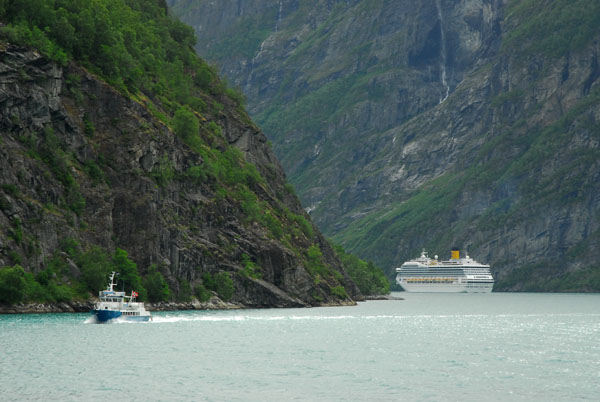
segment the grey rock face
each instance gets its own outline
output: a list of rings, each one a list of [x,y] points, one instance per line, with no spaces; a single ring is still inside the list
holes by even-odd
[[[506,38],[528,21],[511,22],[506,18],[507,2],[501,0],[358,1],[266,2],[254,1],[251,8],[233,10],[229,2],[174,1],[173,12],[197,29],[199,54],[217,62],[227,76],[247,92],[250,110],[267,134],[314,221],[327,234],[361,256],[376,261],[392,275],[394,267],[427,246],[442,256],[454,244],[469,248],[475,258],[491,263],[499,279],[518,274],[519,268],[535,268],[547,279],[597,266],[598,220],[598,113],[597,90],[599,79],[597,33],[586,46],[560,55],[537,50],[525,55],[518,49],[529,40],[507,47]],[[263,34],[241,52],[231,43],[241,29],[254,33],[254,27]],[[523,283],[506,281],[505,288],[524,290]],[[522,279],[536,283],[535,275]],[[207,15],[218,16],[213,25]]]
[[[273,142],[275,150],[299,192],[304,205],[310,208],[313,219],[329,234],[333,234],[338,215],[329,216],[329,211],[339,209],[338,197],[331,195],[347,189],[340,185],[360,174],[366,164],[376,158],[389,145],[381,139],[381,134],[434,107],[449,95],[485,54],[498,47],[497,36],[501,19],[500,1],[429,1],[416,3],[411,1],[384,1],[374,4],[364,1],[340,1],[328,2],[315,0],[304,6],[294,1],[268,2],[255,1],[243,8],[235,7],[232,2],[197,2],[173,1],[173,12],[195,28],[199,39],[197,47],[198,53],[219,63],[223,72],[245,91],[249,99],[249,110]],[[245,21],[254,21],[261,29],[269,32],[253,51],[220,53],[214,49],[228,44],[227,37],[237,34],[236,25],[244,26]],[[342,208],[355,208],[355,197],[342,197]],[[303,119],[316,121],[311,126],[300,126]],[[299,127],[288,124],[295,119],[301,123]],[[312,96],[307,105],[298,103]],[[380,192],[370,192],[376,198]]]
[[[0,51],[0,196],[0,267],[18,262],[33,273],[43,270],[63,239],[73,238],[85,246],[99,246],[112,252],[116,247],[125,249],[143,273],[152,263],[159,266],[173,289],[177,289],[179,278],[197,285],[203,273],[230,272],[235,284],[234,305],[261,307],[281,307],[318,305],[322,303],[354,303],[351,299],[337,301],[325,284],[318,285],[307,272],[302,258],[280,242],[268,237],[263,227],[246,223],[243,211],[235,201],[226,197],[217,198],[209,185],[186,178],[185,173],[189,167],[203,164],[201,157],[187,148],[164,124],[153,117],[144,105],[123,96],[103,81],[72,64],[63,70],[34,51],[7,45]],[[254,163],[267,182],[256,191],[266,203],[280,204],[297,214],[304,214],[298,199],[285,190],[285,177],[263,134],[222,98],[226,108],[219,115],[209,117],[219,123],[228,142],[240,148],[248,161]],[[328,264],[339,272],[350,297],[361,298],[360,292],[347,276],[326,241],[316,229],[313,240],[291,239],[291,244],[302,250],[314,243],[318,243]],[[264,280],[256,280],[239,275],[242,254],[248,254],[261,268]],[[174,171],[174,178],[159,187],[152,178],[153,171],[166,164]],[[52,147],[61,157],[51,163],[38,155],[42,147]],[[69,172],[75,182],[68,187],[61,181],[60,166]],[[86,166],[97,166],[102,173],[101,178],[90,174]],[[80,274],[74,262],[69,268],[74,277]],[[85,126],[94,126],[92,134]]]

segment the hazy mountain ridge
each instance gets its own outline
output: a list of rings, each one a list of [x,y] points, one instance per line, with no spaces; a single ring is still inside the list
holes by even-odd
[[[173,11],[197,30],[199,53],[222,65],[222,71],[247,92],[250,111],[266,132],[305,205],[324,232],[361,255],[373,260],[389,270],[425,246],[442,256],[453,244],[469,249],[474,257],[491,263],[499,279],[498,289],[598,290],[598,217],[599,201],[598,50],[600,10],[593,1],[430,1],[422,3],[377,1],[250,2],[249,8],[234,8],[234,2],[176,1]],[[236,52],[236,32],[249,32],[259,32],[252,51]],[[218,29],[213,29],[208,18],[196,20],[197,16],[219,15]]]

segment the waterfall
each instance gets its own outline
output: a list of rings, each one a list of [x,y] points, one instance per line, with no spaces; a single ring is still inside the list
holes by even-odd
[[[441,82],[445,89],[445,95],[440,98],[440,103],[444,102],[449,96],[450,88],[447,82],[446,61],[447,54],[446,47],[446,43],[444,27],[444,22],[441,5],[441,0],[435,0],[438,16],[440,27],[440,39],[441,43],[440,50],[440,60]]]
[[[268,36],[260,45],[259,50],[254,56],[251,61],[251,72],[253,71],[255,63],[255,61],[262,52],[265,44],[268,39]]]
[[[283,4],[283,0],[279,0],[279,5],[277,21],[275,27],[275,32],[278,32],[282,14]]]
[[[278,5],[279,5],[277,19],[274,29],[274,32],[278,32],[282,16],[283,6],[283,0],[279,0]],[[251,61],[251,65],[250,72],[252,72],[254,68],[256,59],[260,55],[263,50],[265,43],[269,40],[270,36],[270,34],[260,45],[259,50],[252,59]]]

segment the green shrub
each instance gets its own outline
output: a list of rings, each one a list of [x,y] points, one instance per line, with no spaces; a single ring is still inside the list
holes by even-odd
[[[235,101],[237,105],[243,108],[246,104],[246,98],[244,94],[240,88],[226,88],[225,90],[225,94],[230,98]]]
[[[207,64],[203,63],[197,70],[194,79],[194,83],[199,87],[204,90],[208,90],[212,82],[216,80],[216,74]]]
[[[203,303],[208,301],[212,295],[210,291],[205,288],[201,283],[194,288],[194,293],[200,302],[204,302]]]
[[[69,275],[69,264],[68,264],[65,256],[58,254],[60,253],[55,253],[47,262],[47,268],[48,274],[50,278],[55,275],[60,276],[65,276]]]
[[[193,149],[197,148],[199,140],[199,122],[191,108],[187,105],[179,108],[175,113],[172,123],[175,134]]]
[[[40,271],[35,277],[30,273],[25,273],[24,277],[25,281],[24,299],[28,301],[43,302],[53,302],[54,300],[48,289],[50,282],[46,271]],[[39,275],[43,273],[44,275]]]
[[[291,195],[296,195],[295,189],[293,185],[290,183],[286,183],[285,186],[286,191]]]
[[[207,180],[208,175],[204,166],[193,166],[187,169],[187,177],[192,178],[195,182],[199,183],[204,182]]]
[[[146,290],[143,285],[136,264],[128,258],[127,251],[117,248],[112,260],[113,270],[119,273],[118,279],[123,283],[126,292],[128,293],[133,290],[138,292],[140,300],[146,300]]]
[[[83,123],[84,121],[84,132],[87,137],[93,137],[93,136],[95,132],[95,127],[93,123],[94,122],[91,122],[87,116],[84,116]]]
[[[52,60],[63,66],[67,65],[68,57],[64,50],[46,36],[46,34],[36,26],[30,26],[26,23],[22,21],[11,26],[2,27],[1,34],[14,42],[27,44],[36,48],[42,53]],[[32,7],[33,12],[39,11],[33,7]]]
[[[314,234],[313,228],[311,224],[304,216],[296,214],[289,212],[287,217],[294,222],[300,229],[309,240],[313,238]]]
[[[95,186],[96,185],[97,185],[105,180],[104,173],[102,169],[92,160],[87,160],[84,165],[85,166],[85,170],[88,175],[92,180]]]
[[[81,247],[79,243],[76,239],[68,237],[70,238],[65,238],[60,241],[60,250],[68,254],[72,258],[78,258],[81,253]]]
[[[222,135],[222,131],[221,127],[214,122],[215,121],[211,121],[207,124],[207,128],[214,134],[218,136],[220,136]]]
[[[345,251],[340,245],[332,245],[345,270],[353,281],[356,284],[363,295],[369,295],[388,294],[390,291],[390,282],[385,275],[383,271],[371,262],[367,262]]]
[[[25,273],[22,267],[18,265],[11,267],[4,267],[0,269],[0,302],[10,304],[20,303],[23,299],[26,285],[24,277]]]
[[[269,210],[266,210],[260,217],[260,219],[263,224],[269,231],[274,239],[281,239],[283,233],[283,229],[282,224],[278,218]]]
[[[182,278],[179,281],[179,287],[177,295],[177,301],[182,302],[187,302],[191,301],[192,293],[192,289],[190,283],[186,280]]]
[[[262,278],[261,267],[254,263],[251,259],[247,254],[242,254],[242,260],[243,270],[241,271],[242,275],[253,278],[258,279]]]
[[[79,265],[82,276],[81,278],[88,290],[92,291],[96,295],[100,290],[104,289],[108,281],[108,276],[111,271],[113,271],[113,266],[109,255],[105,251],[98,247],[95,247],[90,250],[80,255],[76,260],[78,265]]]
[[[10,258],[12,263],[17,265],[22,263],[22,259],[21,255],[14,250],[10,250],[8,251],[8,255]]]
[[[9,194],[14,197],[18,195],[19,191],[17,186],[12,184],[4,184],[0,186],[1,189],[8,194]]]
[[[221,271],[213,275],[207,273],[203,275],[203,284],[206,289],[214,291],[218,294],[221,299],[225,301],[229,301],[232,297],[234,292],[234,288],[233,281],[229,273]]]
[[[345,289],[343,286],[339,285],[340,286],[331,287],[330,290],[331,294],[341,299],[347,299],[348,297]]]
[[[175,176],[175,171],[167,155],[164,155],[156,165],[155,165],[150,173],[156,184],[160,187],[165,187]]]
[[[326,277],[329,273],[329,269],[324,263],[322,258],[323,256],[321,251],[318,245],[313,245],[308,248],[306,256],[307,256],[306,262],[308,272],[314,276],[318,275],[322,277]]]
[[[69,209],[74,212],[78,216],[80,216],[84,209],[86,205],[85,199],[81,193],[79,185],[74,181],[67,189],[67,195],[66,193],[67,202]]]
[[[220,272],[215,275],[215,281],[217,286],[216,291],[219,295],[221,299],[225,301],[229,301],[232,297],[234,293],[234,288],[233,281],[229,273],[225,272]]]
[[[47,288],[50,295],[51,299],[50,301],[59,303],[71,301],[75,296],[74,290],[70,287],[66,285],[61,284],[57,284],[57,283],[53,281],[49,283]]]
[[[149,272],[143,280],[143,284],[147,292],[149,302],[157,302],[168,301],[170,296],[170,292],[169,287],[165,280],[163,275],[160,273],[155,265],[150,266]]]

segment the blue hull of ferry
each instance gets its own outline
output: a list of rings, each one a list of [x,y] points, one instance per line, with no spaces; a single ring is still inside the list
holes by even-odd
[[[120,311],[108,310],[94,310],[93,312],[99,323],[100,322],[106,322],[112,319],[118,318],[122,316]]]
[[[146,322],[150,320],[150,316],[123,316],[120,311],[110,310],[93,310],[92,312],[95,316],[98,322],[101,323],[107,322],[113,319],[120,318],[127,321]]]

